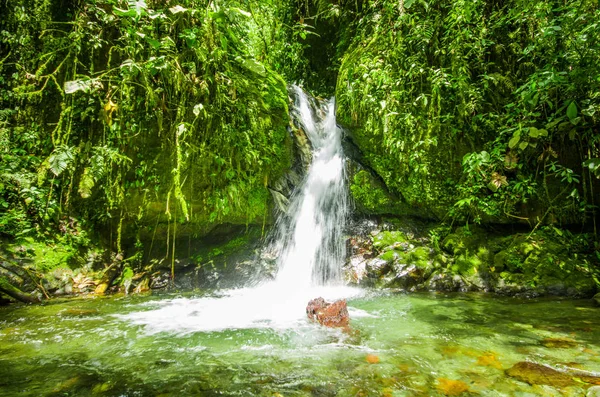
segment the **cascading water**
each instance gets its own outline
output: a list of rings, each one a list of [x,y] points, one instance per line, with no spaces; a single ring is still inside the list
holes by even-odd
[[[305,180],[292,199],[289,208],[290,221],[281,223],[276,239],[282,252],[279,258],[279,272],[275,282],[289,288],[305,289],[313,285],[339,284],[341,280],[340,270],[344,259],[345,249],[342,235],[347,215],[347,196],[345,184],[344,161],[341,143],[341,129],[336,125],[335,112],[335,100],[331,99],[315,109],[317,113],[326,115],[321,121],[315,123],[315,115],[303,90],[295,86],[294,93],[296,98],[293,113],[307,135],[313,147],[313,159]]]
[[[230,328],[253,328],[266,327],[288,329],[306,321],[305,308],[308,301],[320,296],[330,300],[357,295],[359,290],[342,286],[341,273],[345,250],[342,234],[347,214],[347,196],[344,174],[344,160],[341,143],[341,131],[336,124],[334,99],[312,106],[308,96],[298,87],[293,87],[295,102],[292,113],[308,137],[313,148],[312,161],[303,183],[294,192],[285,219],[280,220],[272,250],[279,253],[278,272],[275,280],[250,288],[222,291],[220,297],[166,300],[151,304],[159,307],[152,310],[131,313],[120,317],[136,324],[145,325],[149,333],[165,331],[183,333],[220,330]]]

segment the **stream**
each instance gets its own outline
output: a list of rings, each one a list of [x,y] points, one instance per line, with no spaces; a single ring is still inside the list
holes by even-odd
[[[443,390],[445,380],[463,381],[472,395],[493,396],[583,396],[589,384],[577,383],[567,387],[533,386],[508,376],[504,371],[518,362],[526,360],[558,367],[564,365],[590,371],[600,372],[600,319],[589,301],[560,300],[556,298],[523,300],[474,294],[400,294],[366,291],[348,301],[352,329],[349,333],[323,327],[299,318],[293,324],[212,330],[194,330],[190,327],[167,325],[164,320],[144,325],[124,320],[128,316],[170,308],[173,320],[186,321],[175,309],[195,301],[219,302],[227,298],[221,293],[76,299],[29,306],[0,307],[0,396],[90,396],[171,396],[187,395],[216,396],[408,396],[456,395]]]

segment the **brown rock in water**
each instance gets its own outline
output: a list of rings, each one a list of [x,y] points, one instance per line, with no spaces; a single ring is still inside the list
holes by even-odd
[[[521,381],[525,382],[531,385],[549,385],[555,387],[565,387],[574,384],[573,379],[568,375],[547,366],[530,362],[519,362],[512,367],[506,370],[506,374]]]
[[[317,311],[322,309],[329,304],[321,297],[320,297],[309,301],[309,302],[306,308],[306,312],[309,319],[312,320],[316,320],[316,315]]]
[[[437,378],[438,383],[436,386],[437,390],[444,394],[446,396],[458,396],[464,393],[469,391],[469,387],[465,382],[458,380],[454,380],[443,378]]]
[[[347,308],[346,300],[339,300],[333,303],[326,302],[323,298],[320,297],[309,302],[306,309],[307,315],[310,320],[316,320],[322,325],[329,327],[348,327],[349,321],[349,316]]]
[[[548,348],[572,348],[577,346],[577,342],[573,340],[564,338],[544,338],[540,343],[544,346]]]

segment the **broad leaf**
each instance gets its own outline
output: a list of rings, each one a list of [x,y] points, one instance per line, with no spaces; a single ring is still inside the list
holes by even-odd
[[[575,101],[572,101],[569,105],[567,109],[567,117],[571,120],[572,120],[576,118],[578,114],[578,109],[576,104]]]
[[[539,131],[538,129],[534,127],[530,127],[529,130],[529,137],[534,138],[532,139],[537,139],[539,136]]]
[[[513,138],[509,141],[508,145],[510,149],[512,149],[516,147],[520,140],[520,136],[513,136]]]
[[[583,166],[587,168],[598,178],[600,178],[600,158],[592,158],[583,162]]]

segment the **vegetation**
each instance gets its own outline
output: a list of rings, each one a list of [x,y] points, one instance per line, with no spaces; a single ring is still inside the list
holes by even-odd
[[[593,0],[540,1],[358,0],[246,0],[98,0],[83,2],[48,0],[13,0],[0,2],[0,250],[11,260],[53,253],[29,268],[47,274],[58,267],[82,268],[101,249],[105,268],[98,269],[106,284],[123,284],[139,272],[167,266],[173,279],[178,258],[198,257],[202,250],[192,253],[193,241],[226,224],[266,226],[271,220],[272,199],[269,190],[290,169],[295,151],[290,140],[287,83],[298,82],[318,94],[337,96],[339,122],[348,128],[348,139],[358,148],[350,189],[358,211],[364,214],[419,215],[455,224],[526,223],[534,231],[545,225],[581,225],[596,236],[600,183],[600,6]]]
[[[364,153],[364,159],[382,178],[389,189],[411,205],[425,206],[436,218],[480,222],[529,222],[533,224],[551,222],[594,224],[597,217],[600,145],[599,140],[600,35],[598,25],[600,10],[596,1],[543,2],[539,1],[441,1],[371,2],[357,22],[354,40],[343,58],[337,85],[340,118],[351,130],[352,138]]]

